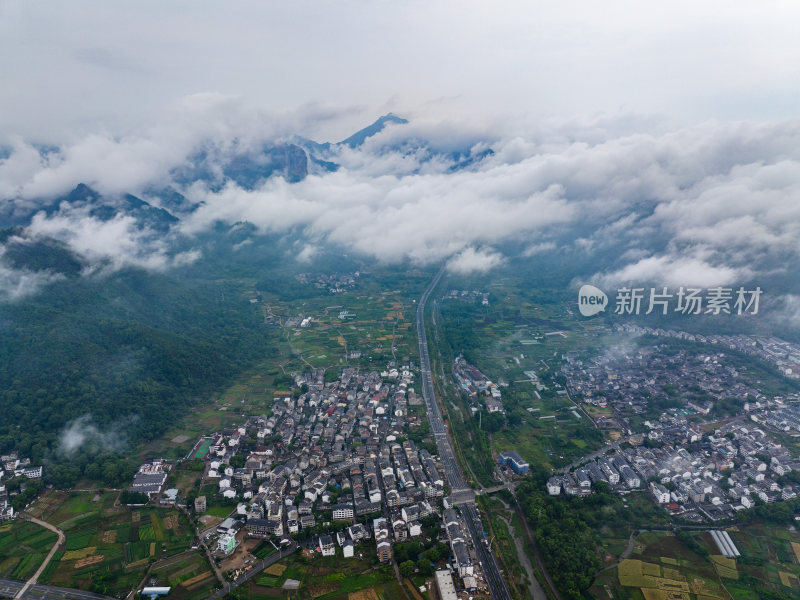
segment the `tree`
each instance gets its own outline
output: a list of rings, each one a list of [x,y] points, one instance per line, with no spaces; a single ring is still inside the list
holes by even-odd
[[[140,492],[128,490],[123,490],[120,495],[119,502],[124,505],[128,505],[145,504],[149,501],[149,497],[147,494]]]
[[[399,568],[401,573],[404,577],[410,577],[414,573],[415,569],[415,564],[412,560],[407,560],[399,564]]]

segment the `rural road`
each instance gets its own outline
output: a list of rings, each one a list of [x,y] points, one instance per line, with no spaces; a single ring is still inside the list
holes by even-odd
[[[15,598],[23,598],[30,588],[37,583],[40,576],[49,563],[55,553],[65,542],[65,536],[63,532],[53,525],[29,515],[25,514],[24,518],[57,534],[58,538],[48,554],[40,566],[30,579],[26,582],[16,595]]]

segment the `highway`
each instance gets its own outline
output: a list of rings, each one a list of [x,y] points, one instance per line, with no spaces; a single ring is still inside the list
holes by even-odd
[[[117,600],[110,597],[90,592],[77,589],[65,588],[37,584],[29,587],[25,593],[24,599],[29,600]],[[7,579],[0,579],[0,597],[11,598],[16,597],[25,585],[25,582]]]
[[[445,271],[443,266],[423,294],[418,304],[416,314],[423,396],[431,429],[434,436],[448,483],[451,489],[451,499],[461,507],[461,511],[472,539],[475,551],[484,573],[491,597],[496,600],[511,600],[511,595],[498,567],[495,557],[484,542],[484,531],[479,512],[474,502],[474,490],[467,485],[459,466],[440,411],[435,398],[424,317],[425,306],[430,295],[437,285]]]

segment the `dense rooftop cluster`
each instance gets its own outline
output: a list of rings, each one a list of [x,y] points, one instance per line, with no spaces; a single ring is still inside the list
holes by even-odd
[[[713,434],[701,438],[699,433],[691,434],[689,447],[669,444],[653,448],[642,446],[631,447],[590,461],[572,473],[551,477],[546,486],[551,495],[562,493],[574,495],[590,494],[594,484],[600,481],[608,483],[612,490],[622,493],[646,486],[657,503],[666,505],[671,512],[689,520],[719,519],[733,516],[736,511],[752,507],[758,499],[766,503],[797,497],[799,489],[791,484],[780,484],[777,480],[791,471],[800,470],[800,461],[790,455],[787,449],[770,438],[766,432],[753,424],[737,420],[717,429]]]
[[[672,353],[666,353],[653,346],[618,346],[585,362],[567,354],[561,371],[567,378],[567,388],[573,397],[591,405],[611,408],[611,415],[600,414],[593,417],[599,427],[633,432],[632,417],[658,413],[660,409],[665,412],[669,408],[679,408],[683,415],[709,415],[716,401],[732,399],[742,405],[748,398],[765,399],[764,395],[740,379],[740,373],[727,363],[724,353],[694,354],[682,349]]]
[[[642,327],[630,324],[616,324],[614,330],[636,335],[651,335],[659,337],[668,337],[719,345],[730,349],[739,351],[762,359],[772,364],[781,370],[784,375],[793,378],[800,378],[800,345],[774,337],[743,335],[703,335],[658,328]]]

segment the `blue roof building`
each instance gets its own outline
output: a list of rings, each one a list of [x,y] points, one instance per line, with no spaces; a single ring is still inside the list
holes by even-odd
[[[504,452],[499,455],[498,460],[500,464],[506,465],[511,467],[516,474],[526,474],[529,470],[529,464],[515,451],[511,450],[511,451]]]

